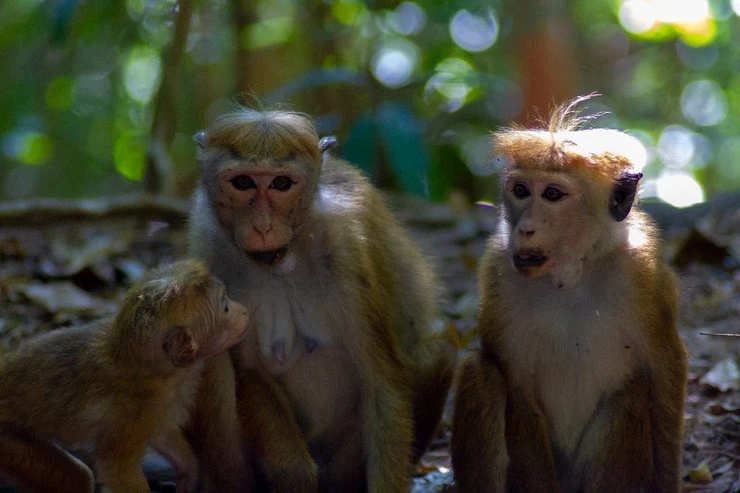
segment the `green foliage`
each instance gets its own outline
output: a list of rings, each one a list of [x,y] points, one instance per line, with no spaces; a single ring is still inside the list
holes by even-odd
[[[190,136],[237,100],[268,107],[277,104],[314,115],[321,134],[337,134],[343,155],[382,184],[443,201],[453,189],[462,189],[474,199],[492,200],[487,137],[492,130],[533,113],[528,104],[533,88],[542,91],[566,82],[543,78],[526,54],[529,44],[542,41],[537,37],[556,28],[574,68],[568,97],[596,90],[604,95],[591,105],[612,114],[598,123],[631,130],[647,146],[646,192],[664,197],[677,176],[705,193],[739,187],[740,79],[735,61],[740,59],[740,14],[729,0],[687,0],[673,4],[666,0],[588,0],[404,1],[317,0],[197,1],[184,45],[173,47],[184,54],[177,78],[176,113],[164,116],[176,122],[170,152],[181,181],[187,182],[195,170]],[[0,63],[5,68],[0,94],[0,199],[39,195],[73,196],[107,194],[142,185],[159,88],[166,73],[179,5],[175,0],[123,0],[116,2],[16,0],[0,3]]]
[[[416,117],[408,105],[393,103],[385,103],[376,110],[367,113],[358,119],[350,130],[344,146],[344,156],[351,162],[356,164],[374,179],[379,175],[378,167],[380,163],[387,163],[391,170],[393,177],[403,191],[424,196],[429,195],[428,188],[429,152],[423,138],[422,122]]]

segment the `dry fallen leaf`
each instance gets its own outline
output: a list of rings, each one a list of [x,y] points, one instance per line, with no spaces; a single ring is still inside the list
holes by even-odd
[[[689,481],[692,483],[708,483],[712,481],[712,474],[709,469],[708,462],[704,459],[697,467],[690,470],[689,473]]]
[[[721,392],[740,389],[740,369],[734,357],[730,357],[715,364],[713,368],[702,377],[700,381],[703,385],[719,390]]]

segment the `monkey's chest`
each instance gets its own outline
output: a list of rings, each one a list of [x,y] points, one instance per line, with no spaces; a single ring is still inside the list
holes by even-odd
[[[257,347],[262,366],[279,379],[289,395],[298,419],[309,442],[315,439],[339,441],[340,437],[326,436],[340,428],[339,424],[355,420],[358,414],[360,381],[357,375],[355,362],[350,358],[343,335],[349,328],[358,325],[357,314],[333,283],[297,286],[282,284],[269,285],[248,297],[253,313],[252,347]]]
[[[516,356],[507,360],[511,376],[518,387],[530,389],[545,416],[553,445],[568,457],[575,451],[581,437],[596,413],[601,402],[624,385],[639,364],[639,344],[633,322],[621,320],[618,314],[582,307],[577,311],[566,311],[530,313],[529,322],[506,339],[507,354]]]
[[[335,436],[337,431],[343,430],[345,425],[359,418],[360,391],[361,385],[353,362],[347,352],[339,348],[318,348],[313,352],[302,357],[285,373],[279,378],[291,399],[298,420],[309,443],[317,441],[341,443],[343,437]]]

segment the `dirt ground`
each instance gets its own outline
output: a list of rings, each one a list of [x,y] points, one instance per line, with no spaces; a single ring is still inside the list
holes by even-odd
[[[666,226],[665,254],[673,263],[681,279],[680,332],[690,353],[689,393],[686,406],[683,468],[685,492],[740,492],[740,372],[738,365],[740,338],[708,334],[740,334],[740,212],[732,210],[708,213],[678,227]],[[126,287],[148,267],[186,256],[184,221],[169,222],[119,217],[114,224],[75,221],[31,227],[8,225],[0,227],[0,344],[9,350],[32,335],[58,327],[81,323],[112,312]],[[456,329],[465,351],[476,344],[477,291],[476,269],[484,241],[495,225],[495,211],[465,204],[463,200],[440,206],[396,196],[393,201],[396,210],[437,265],[442,283],[442,310],[438,325],[440,330]],[[449,416],[447,412],[440,435],[419,465],[413,489],[415,493],[453,490],[449,454]],[[171,485],[155,480],[152,487],[162,492],[171,490]]]

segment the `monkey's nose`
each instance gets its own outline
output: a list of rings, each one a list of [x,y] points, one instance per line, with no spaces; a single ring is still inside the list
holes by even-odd
[[[533,236],[535,232],[534,228],[532,228],[524,226],[519,226],[518,231],[519,235],[525,237],[529,237]]]
[[[272,229],[272,224],[270,223],[257,223],[253,224],[253,229],[263,237],[267,235]]]
[[[534,222],[531,218],[527,217],[521,218],[516,227],[517,232],[519,236],[526,237],[530,237],[534,235],[535,231],[535,227]]]

